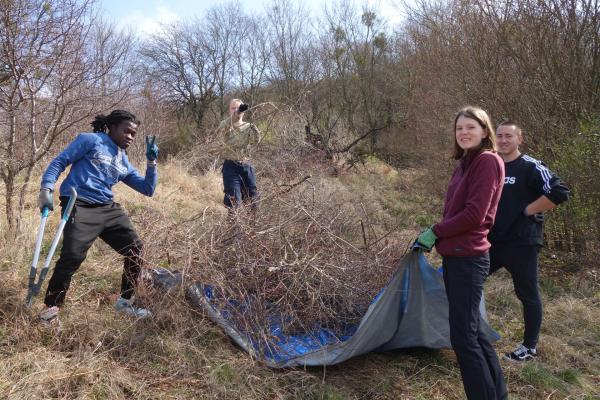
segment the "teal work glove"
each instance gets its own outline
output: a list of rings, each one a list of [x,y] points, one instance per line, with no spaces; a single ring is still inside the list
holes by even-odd
[[[155,143],[155,135],[150,135],[145,137],[146,143],[146,156],[149,161],[155,161],[158,157],[159,151],[158,147]]]
[[[428,251],[431,251],[437,239],[437,237],[433,231],[432,227],[428,228],[421,232],[417,239],[417,243]]]
[[[41,212],[43,212],[44,208],[48,208],[48,210],[53,211],[53,194],[51,190],[46,188],[40,190],[38,200],[38,206]]]

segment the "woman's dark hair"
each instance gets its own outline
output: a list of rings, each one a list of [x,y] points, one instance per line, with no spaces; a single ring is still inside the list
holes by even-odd
[[[130,121],[135,124],[139,126],[140,122],[135,115],[127,111],[126,110],[113,110],[108,116],[101,114],[97,115],[93,121],[90,123],[93,128],[93,132],[102,132],[106,133],[107,128],[118,125],[121,121]]]
[[[477,151],[484,150],[495,152],[497,151],[495,132],[492,125],[491,120],[486,111],[478,107],[466,106],[457,113],[454,122],[454,145],[453,158],[456,160],[460,160],[466,153],[458,144],[456,140],[456,126],[458,119],[462,116],[477,121],[480,126],[487,132],[487,136],[482,141],[481,145]]]

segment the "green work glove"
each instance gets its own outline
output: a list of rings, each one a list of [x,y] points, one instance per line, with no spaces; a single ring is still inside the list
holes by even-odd
[[[154,161],[157,159],[159,152],[158,146],[155,143],[155,135],[149,135],[151,136],[146,136],[146,155],[148,160],[150,161]]]
[[[431,250],[435,244],[437,237],[433,231],[433,226],[430,227],[421,232],[417,239],[417,243],[421,246],[427,249],[427,251],[431,251]]]

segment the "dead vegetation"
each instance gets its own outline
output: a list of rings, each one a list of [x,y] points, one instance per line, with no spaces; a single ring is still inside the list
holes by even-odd
[[[198,310],[190,306],[182,289],[166,293],[143,287],[138,298],[154,311],[152,320],[134,322],[112,312],[121,270],[121,259],[99,240],[76,276],[62,318],[62,330],[43,330],[35,322],[35,310],[23,306],[32,239],[25,235],[12,242],[2,241],[2,281],[0,288],[0,399],[184,399],[189,398],[244,399],[461,399],[459,371],[451,351],[404,350],[364,356],[333,367],[277,371],[265,367],[231,344],[227,336]],[[418,170],[395,170],[372,158],[356,169],[333,176],[330,169],[307,168],[298,175],[272,178],[258,168],[263,199],[255,216],[242,209],[232,224],[221,204],[220,176],[215,170],[199,173],[187,164],[174,162],[160,166],[161,182],[154,198],[146,198],[120,186],[115,194],[129,212],[146,245],[147,267],[163,267],[184,272],[184,285],[196,279],[219,288],[224,296],[255,296],[254,304],[275,303],[302,323],[286,325],[289,332],[308,327],[316,321],[335,325],[334,312],[352,322],[360,312],[350,307],[367,303],[389,276],[394,261],[417,232],[417,226],[432,215],[419,211],[427,189]],[[592,399],[597,396],[600,332],[595,323],[600,317],[598,280],[578,275],[588,270],[557,269],[571,262],[561,254],[542,263],[542,284],[547,312],[541,343],[540,361],[526,366],[503,364],[512,399]],[[504,337],[497,345],[498,351],[509,351],[521,335],[520,309],[507,274],[502,273],[491,279],[485,290],[492,323]],[[34,232],[37,221],[37,211],[31,207],[24,222]],[[247,321],[260,325],[266,311],[258,307]],[[289,190],[285,183],[303,182]],[[302,182],[305,173],[311,173],[311,179]]]
[[[357,324],[375,295],[387,282],[400,255],[402,246],[399,242],[374,236],[372,227],[367,224],[368,216],[336,203],[334,198],[316,199],[320,194],[314,187],[279,196],[267,196],[260,202],[258,211],[242,209],[228,219],[213,228],[210,241],[201,242],[196,254],[202,254],[203,265],[198,268],[197,275],[200,280],[216,288],[220,299],[227,303],[228,299],[253,299],[247,304],[250,309],[238,309],[234,317],[241,326],[246,326],[253,336],[262,337],[268,342],[268,330],[254,333],[252,329],[268,329],[269,316],[275,312],[281,316],[281,322],[285,333],[310,332],[317,326],[324,326],[341,333],[346,325]]]

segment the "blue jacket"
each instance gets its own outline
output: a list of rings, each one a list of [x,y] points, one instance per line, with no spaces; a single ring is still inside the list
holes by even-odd
[[[69,174],[60,187],[60,196],[68,196],[72,186],[77,190],[78,198],[93,204],[107,204],[113,201],[112,186],[121,181],[137,191],[147,196],[153,195],[158,179],[156,166],[149,164],[144,178],[129,162],[125,150],[121,148],[105,133],[81,133],[74,141],[49,164],[42,178],[41,187],[53,190],[59,175],[65,170],[67,166],[72,165]]]

